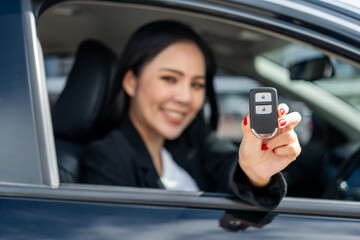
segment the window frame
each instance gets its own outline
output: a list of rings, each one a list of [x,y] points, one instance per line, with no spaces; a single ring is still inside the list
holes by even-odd
[[[45,72],[43,55],[37,34],[35,18],[35,14],[30,1],[22,0],[23,17],[24,25],[24,37],[29,76],[31,83],[31,93],[34,110],[34,115],[36,126],[36,132],[38,139],[40,159],[40,165],[42,176],[42,182],[44,185],[48,185],[52,187],[58,187],[60,184],[56,154],[55,144],[50,109],[49,100],[47,92]]]
[[[26,48],[28,69],[31,81],[31,93],[39,147],[41,171],[43,175],[42,184],[31,184],[27,183],[19,184],[4,182],[0,184],[0,197],[11,197],[45,199],[55,199],[69,201],[103,202],[140,204],[158,206],[175,206],[196,208],[255,211],[262,211],[254,207],[234,199],[228,195],[199,192],[194,193],[170,192],[164,190],[121,187],[98,186],[74,184],[68,185],[60,184],[57,169],[55,147],[51,121],[49,102],[47,97],[43,59],[36,32],[36,23],[37,13],[33,10],[35,5],[31,5],[30,1],[22,0],[22,6],[24,17],[24,39]],[[346,46],[341,48],[339,39],[327,39],[310,31],[306,31],[300,27],[287,24],[278,19],[273,20],[254,14],[232,9],[228,6],[198,1],[154,1],[150,3],[145,1],[137,1],[133,4],[152,5],[203,14],[207,16],[222,19],[222,21],[229,20],[256,30],[263,28],[262,32],[274,31],[273,33],[291,37],[291,40],[298,39],[304,43],[315,41],[316,45],[312,45],[319,48],[324,44],[323,52],[335,47],[332,55],[341,54],[354,64],[360,60],[360,50]],[[291,198],[286,197],[274,212],[319,216],[353,217],[360,218],[360,203],[331,200]],[[251,7],[259,7],[262,3],[256,2]],[[234,6],[242,7],[234,2]],[[275,11],[272,7],[269,11]],[[121,1],[126,3],[131,1]],[[226,16],[225,20],[222,14]]]
[[[214,210],[240,211],[263,212],[268,212],[241,201],[230,194],[226,194],[202,192],[184,192],[170,191],[159,189],[151,189],[127,187],[97,185],[79,184],[63,184],[58,188],[54,188],[47,186],[30,185],[20,184],[0,184],[0,197],[45,200],[59,200],[65,202],[69,201],[74,202],[128,204],[147,206],[172,207],[192,208]],[[285,197],[276,209],[272,210],[272,213],[279,214],[291,214],[324,217],[347,218],[355,218],[360,219],[360,202],[356,202],[335,200],[313,199]]]

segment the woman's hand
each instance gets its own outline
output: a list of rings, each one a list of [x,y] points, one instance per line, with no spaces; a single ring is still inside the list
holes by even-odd
[[[301,149],[297,135],[294,130],[295,126],[301,121],[301,115],[297,112],[288,113],[289,109],[286,104],[280,104],[278,107],[278,119],[279,129],[275,137],[268,139],[259,139],[252,134],[250,124],[250,118],[247,114],[242,124],[242,129],[244,136],[239,149],[239,162],[240,166],[248,177],[250,181],[254,186],[261,187],[266,186],[270,181],[272,176],[282,170],[298,157],[301,151]]]

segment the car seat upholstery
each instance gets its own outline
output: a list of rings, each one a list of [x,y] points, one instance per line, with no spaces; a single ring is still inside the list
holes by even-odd
[[[64,183],[74,183],[78,181],[81,155],[84,147],[99,134],[100,130],[99,123],[107,101],[108,92],[111,86],[116,66],[116,58],[112,51],[101,43],[94,40],[87,40],[80,44],[77,51],[74,64],[69,74],[65,88],[59,97],[52,110],[52,116],[59,171],[60,181]]]

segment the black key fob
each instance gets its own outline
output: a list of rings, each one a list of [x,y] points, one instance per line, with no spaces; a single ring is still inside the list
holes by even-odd
[[[277,91],[275,88],[267,87],[262,87],[256,88],[250,90],[249,94],[250,122],[251,126],[251,130],[256,137],[263,139],[271,138],[275,135],[278,130],[278,117],[277,110],[278,102]]]

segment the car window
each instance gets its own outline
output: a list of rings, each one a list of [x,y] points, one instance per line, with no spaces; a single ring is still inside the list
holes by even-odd
[[[298,111],[302,117],[301,123],[295,128],[303,150],[301,156],[284,171],[289,188],[289,196],[312,197],[321,198],[324,191],[339,167],[354,151],[350,151],[346,154],[337,154],[355,142],[359,140],[360,128],[358,124],[360,95],[359,78],[360,74],[359,69],[333,56],[328,56],[334,68],[334,76],[311,81],[299,80],[290,80],[289,67],[296,63],[309,59],[326,56],[319,51],[291,40],[287,37],[284,38],[248,28],[241,25],[212,20],[193,15],[186,15],[159,10],[123,6],[117,3],[109,5],[66,2],[53,7],[53,10],[73,9],[73,12],[45,11],[39,21],[39,30],[44,53],[48,92],[52,106],[64,87],[66,79],[74,60],[71,54],[75,54],[76,49],[82,41],[95,38],[109,47],[120,57],[127,38],[135,29],[148,22],[164,18],[174,19],[188,24],[203,36],[214,52],[218,67],[214,82],[215,91],[219,114],[216,132],[220,138],[231,141],[238,145],[242,138],[241,124],[248,111],[248,93],[251,88],[262,86],[274,87],[278,89],[279,101],[288,104],[291,111]],[[205,116],[210,118],[211,106],[207,102],[204,107]],[[138,15],[145,16],[133,21],[124,21]],[[93,23],[84,28],[84,22]],[[108,23],[118,23],[114,25]]]

